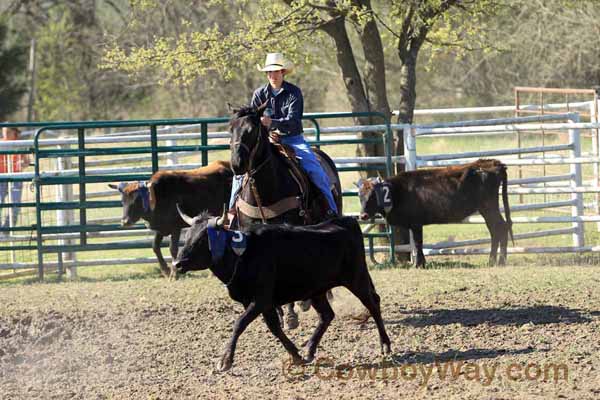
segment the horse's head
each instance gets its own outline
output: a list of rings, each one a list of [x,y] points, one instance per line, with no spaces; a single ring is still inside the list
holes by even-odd
[[[229,126],[229,130],[231,134],[231,140],[230,144],[231,150],[231,166],[235,174],[238,175],[246,173],[251,165],[251,160],[256,153],[261,141],[261,135],[266,135],[261,126],[260,119],[267,103],[259,107],[243,107],[234,111],[234,115],[230,121]]]

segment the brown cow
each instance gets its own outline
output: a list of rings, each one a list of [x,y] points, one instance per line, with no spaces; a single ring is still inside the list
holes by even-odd
[[[512,236],[512,224],[508,202],[506,166],[498,160],[490,159],[480,159],[472,163],[442,168],[435,168],[404,172],[384,180],[377,178],[359,181],[358,185],[361,204],[361,218],[365,220],[379,214],[383,215],[390,225],[402,226],[412,231],[417,251],[416,267],[425,266],[425,258],[423,252],[423,225],[434,224],[457,223],[478,211],[484,218],[491,237],[491,251],[489,260],[490,266],[496,263],[498,244],[500,244],[501,252],[498,263],[503,266],[506,261],[508,232]],[[502,184],[502,196],[506,218],[506,222],[501,216],[497,194]]]
[[[162,255],[160,247],[163,237],[170,235],[170,251],[172,258],[176,259],[181,229],[188,226],[179,215],[175,204],[179,204],[183,211],[192,215],[196,215],[207,210],[212,213],[219,213],[230,198],[232,174],[229,161],[216,161],[206,166],[192,170],[160,171],[154,174],[148,182],[140,182],[122,183],[118,185],[109,184],[110,188],[121,191],[123,208],[122,226],[131,226],[140,219],[144,219],[149,229],[155,231],[153,250],[157,257],[162,274],[166,277],[175,277],[175,269],[168,267]]]

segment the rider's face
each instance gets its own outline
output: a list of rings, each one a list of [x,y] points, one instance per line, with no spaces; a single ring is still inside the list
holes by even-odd
[[[277,71],[268,71],[267,73],[267,77],[271,86],[272,87],[276,89],[280,88],[283,82],[284,72],[283,70],[279,70]]]

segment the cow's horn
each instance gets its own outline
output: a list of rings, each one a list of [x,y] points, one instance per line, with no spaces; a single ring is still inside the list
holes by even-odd
[[[377,176],[378,182],[382,182],[383,180],[383,178],[380,171],[378,169],[377,171]]]
[[[185,214],[181,209],[178,203],[176,203],[176,207],[179,214],[183,221],[190,226],[191,226],[194,224],[195,218],[193,218]]]

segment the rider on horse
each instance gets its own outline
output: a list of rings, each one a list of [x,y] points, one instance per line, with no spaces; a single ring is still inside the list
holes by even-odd
[[[312,181],[323,193],[327,201],[329,208],[327,215],[332,216],[338,213],[337,207],[331,191],[331,185],[328,177],[303,137],[303,131],[301,119],[303,114],[303,97],[300,88],[284,80],[284,76],[290,74],[293,69],[293,64],[285,59],[281,53],[268,53],[266,59],[264,67],[257,66],[259,71],[266,72],[269,83],[255,91],[252,98],[251,106],[258,107],[267,103],[260,123],[270,131],[270,140],[292,147],[300,164]],[[233,208],[237,194],[242,184],[243,175],[234,176],[229,208]]]

